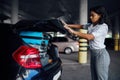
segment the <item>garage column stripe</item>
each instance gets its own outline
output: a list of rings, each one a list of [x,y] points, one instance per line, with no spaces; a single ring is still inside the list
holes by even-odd
[[[86,39],[80,38],[79,41],[80,45],[79,43],[79,49],[78,58],[78,62],[82,64],[85,63],[87,63],[87,48],[88,44]],[[80,29],[80,32],[83,33],[87,33],[87,30],[83,29]]]

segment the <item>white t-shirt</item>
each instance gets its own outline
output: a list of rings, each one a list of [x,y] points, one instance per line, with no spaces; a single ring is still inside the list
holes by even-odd
[[[89,34],[93,34],[95,38],[93,39],[95,40],[91,40],[90,39],[89,44],[90,49],[101,49],[106,47],[104,43],[106,37],[108,32],[108,25],[104,23],[102,24],[98,24],[94,26],[92,25],[94,24],[91,24],[88,26],[89,25],[82,27],[85,28],[87,27],[88,31]]]

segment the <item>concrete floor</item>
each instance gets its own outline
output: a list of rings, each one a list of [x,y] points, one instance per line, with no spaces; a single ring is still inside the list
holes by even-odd
[[[91,80],[90,71],[90,64],[89,53],[88,54],[88,58],[87,56],[88,60],[87,58],[87,63],[83,64],[79,64],[78,61],[78,53],[73,53],[69,55],[68,55],[61,53],[60,52],[60,56],[62,60],[63,64],[63,65],[62,80]],[[116,52],[112,50],[108,50],[109,54],[110,54],[111,60],[109,74],[109,80],[120,80],[120,52]]]

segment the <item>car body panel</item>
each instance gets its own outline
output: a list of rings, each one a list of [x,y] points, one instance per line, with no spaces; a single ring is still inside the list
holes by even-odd
[[[25,39],[24,39],[18,34],[22,31],[29,31],[45,32],[53,31],[54,32],[58,32],[58,31],[62,33],[66,34],[71,37],[69,38],[75,38],[65,29],[60,21],[56,19],[51,19],[53,20],[22,20],[15,24],[10,24],[0,23],[0,25],[2,28],[0,29],[0,33],[1,37],[2,37],[0,42],[1,46],[1,56],[0,54],[1,60],[0,59],[1,67],[0,65],[1,72],[2,74],[0,75],[1,79],[8,80],[17,80],[15,79],[24,80],[54,80],[56,78],[60,77],[62,73],[62,63],[59,57],[58,47],[56,45],[52,44],[50,39],[48,43],[47,42],[46,40],[46,44],[48,44],[48,45],[46,54],[49,55],[49,58],[53,60],[52,61],[47,63],[46,60],[48,60],[48,57],[45,56],[42,56],[42,52],[44,55],[44,51],[40,50],[41,52],[41,61],[42,62],[46,64],[42,64],[42,68],[34,69],[34,68],[32,69],[26,68],[22,66],[16,61],[15,60],[13,56],[13,53],[17,50],[23,45],[30,46],[28,47],[33,47],[39,50],[41,42],[40,43],[32,41],[27,40],[28,42],[29,43],[25,42]],[[29,42],[33,42],[32,44]],[[42,58],[42,57],[46,57],[44,58]]]
[[[55,56],[52,58],[53,60],[52,62],[48,64],[49,63],[44,64],[43,65],[43,67],[38,69],[31,69],[25,68],[20,65],[15,61],[13,57],[13,53],[18,49],[19,49],[19,47],[23,45],[30,46],[29,44],[25,43],[23,39],[18,34],[18,32],[14,31],[13,26],[14,25],[8,24],[0,24],[1,27],[3,27],[0,32],[1,34],[2,39],[1,40],[1,51],[0,51],[2,54],[1,53],[0,57],[2,57],[0,61],[1,64],[0,69],[2,74],[0,75],[1,79],[8,80],[17,80],[15,79],[24,80],[53,80],[53,77],[57,75],[61,70],[62,69],[62,65],[61,65],[62,63],[58,56],[56,55],[58,55],[57,50],[57,49],[55,46],[50,48],[54,49],[55,47],[56,51],[56,52],[50,52],[50,49],[48,54],[53,55],[51,56]],[[42,62],[45,63],[46,59],[47,58],[42,59],[41,57],[41,61],[44,61]],[[39,74],[44,74],[40,76]],[[47,44],[49,43],[46,40]],[[36,46],[35,44],[33,47]],[[41,45],[36,45],[39,46]],[[59,76],[60,77],[61,73]],[[48,77],[49,75],[49,79]],[[53,64],[55,65],[52,65]]]
[[[60,74],[62,67],[61,69],[62,65],[61,67],[61,61],[57,55],[55,54],[60,54],[55,52],[53,53],[50,51],[48,51],[48,46],[49,47],[50,47],[49,49],[54,48],[56,47],[51,47],[51,45],[50,46],[48,45],[52,43],[49,43],[49,41],[50,37],[45,37],[48,36],[43,33],[44,32],[29,31],[22,31],[20,32],[20,36],[21,36],[23,41],[29,45],[36,48],[40,51],[40,59],[42,64],[42,68],[35,70],[37,69],[24,69],[25,71],[25,73],[21,73],[21,71],[20,69],[20,73],[17,74],[22,75],[18,77],[18,79],[22,76],[23,79],[28,80],[35,80],[39,79],[44,80],[54,80],[52,79],[56,77],[56,79],[57,80],[58,80],[57,78],[60,78],[61,74],[61,72]],[[48,55],[52,53],[54,56],[55,57],[57,58],[52,58],[51,57],[52,61],[50,64],[49,61],[50,55]],[[28,76],[24,76],[24,75],[26,72]],[[52,69],[52,73],[51,71]],[[46,76],[48,77],[45,77]]]

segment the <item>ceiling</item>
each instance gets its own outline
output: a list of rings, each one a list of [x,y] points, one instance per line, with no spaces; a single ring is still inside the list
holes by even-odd
[[[19,18],[22,19],[42,19],[55,18],[61,16],[66,16],[64,17],[69,18],[71,19],[75,22],[76,21],[77,23],[79,14],[79,8],[80,0],[19,0]],[[108,11],[108,12],[110,16],[114,16],[114,15],[119,13],[120,11],[120,5],[119,7],[120,0],[88,0],[88,8],[90,8],[97,5],[101,5],[105,6]],[[11,8],[12,0],[0,0],[0,13],[2,13],[10,17],[11,17]]]

